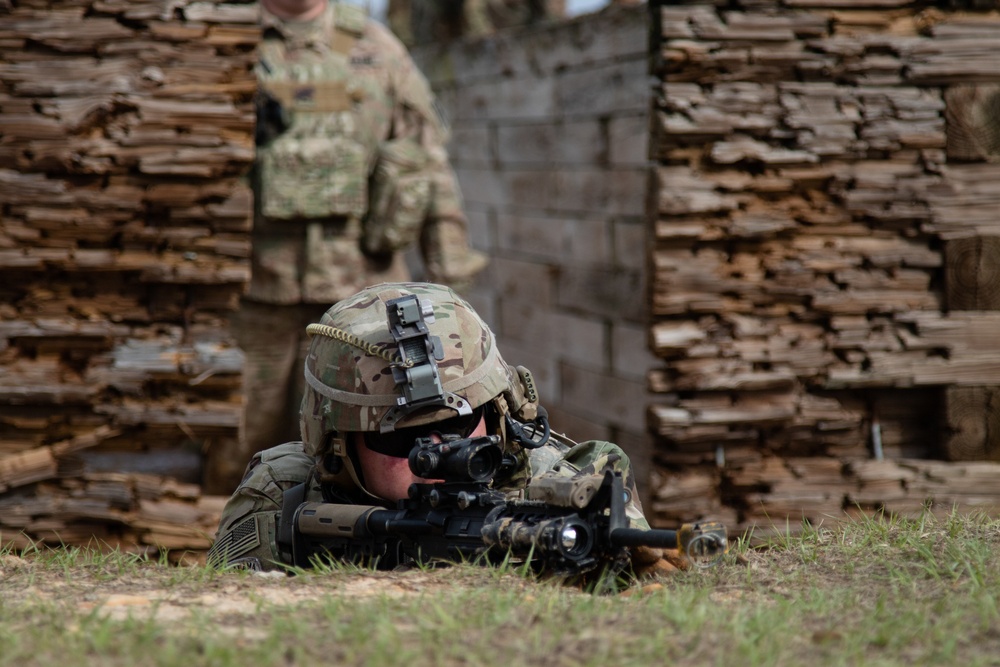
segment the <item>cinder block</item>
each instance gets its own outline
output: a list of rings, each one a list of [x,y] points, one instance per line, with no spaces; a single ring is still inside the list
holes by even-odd
[[[463,198],[467,206],[499,206],[508,204],[507,193],[504,184],[495,171],[488,168],[464,167],[455,171],[460,186]]]
[[[503,299],[519,299],[533,302],[540,308],[549,308],[555,305],[555,282],[553,268],[549,265],[497,256],[491,259],[495,292]]]
[[[503,180],[510,202],[515,202],[518,207],[544,209],[549,211],[580,212],[592,213],[596,211],[609,215],[642,216],[644,211],[647,186],[647,171],[636,168],[622,168],[611,170],[592,168],[539,168],[505,169],[497,175]]]
[[[658,366],[662,363],[648,348],[648,329],[643,325],[638,323],[634,324],[618,321],[611,323],[610,344],[612,361],[611,366],[613,373],[617,376],[645,383],[646,374],[650,369]]]
[[[560,200],[560,182],[558,174],[551,169],[543,166],[531,168],[509,168],[497,172],[497,177],[503,184],[507,197],[508,206],[514,205],[520,208],[528,208],[551,211],[558,208]]]
[[[553,205],[562,210],[575,211],[601,211],[609,215],[642,215],[644,211],[648,180],[647,172],[643,169],[629,168],[603,169],[583,169],[563,169],[553,174],[557,182],[556,190],[551,198]]]
[[[568,221],[565,248],[561,263],[565,265],[584,266],[604,266],[609,265],[612,259],[612,253],[608,223],[602,220],[577,219]]]
[[[592,415],[591,419],[617,427],[632,430],[644,428],[646,407],[651,399],[645,388],[645,383],[619,378],[606,373],[600,373],[568,363],[562,363],[559,367],[560,384],[562,388],[562,402],[566,409]]]
[[[542,72],[551,74],[570,67],[589,66],[620,58],[646,57],[648,45],[648,11],[644,3],[634,7],[622,7],[569,21],[548,23],[527,28],[506,30],[483,39],[454,41],[444,49],[437,43],[410,49],[414,59],[435,88],[454,86],[482,80],[494,80],[502,76]]]
[[[606,425],[596,423],[590,419],[591,412],[579,414],[565,409],[561,404],[557,405],[547,403],[542,396],[542,401],[548,412],[553,431],[564,435],[576,442],[582,442],[588,440],[600,440],[609,441],[611,437],[611,429]]]
[[[510,212],[497,214],[497,247],[504,251],[521,255],[526,259],[533,259],[556,265],[566,264],[581,265],[611,265],[610,235],[608,224],[602,220],[571,219],[533,215]]]
[[[497,151],[499,162],[505,166],[515,166],[529,164],[564,165],[601,165],[607,157],[603,131],[598,120],[594,118],[580,121],[533,123],[513,123],[501,125],[497,128]]]
[[[615,319],[622,319],[641,323],[645,309],[645,294],[642,288],[641,266],[633,270],[606,270],[588,267],[561,267],[557,283],[558,292],[558,304],[561,308],[572,309],[578,312]]]
[[[492,209],[479,206],[472,206],[466,205],[465,210],[468,223],[468,232],[471,245],[475,248],[492,255],[497,251],[494,242],[495,236],[493,232],[494,227]]]
[[[570,313],[557,311],[552,314],[549,325],[549,345],[564,359],[595,370],[608,369],[610,365],[606,327],[602,319],[582,317]]]
[[[642,270],[647,261],[649,231],[644,220],[640,219],[617,219],[611,224],[614,243],[614,255],[613,262],[615,267],[630,270]]]
[[[556,81],[551,77],[540,78],[536,76],[527,75],[522,77],[514,78],[489,79],[469,84],[455,91],[455,96],[452,123],[471,121],[551,118],[558,115],[559,108],[555,100]]]
[[[648,10],[644,3],[634,7],[618,7],[568,22],[559,27],[559,32],[553,31],[552,36],[539,35],[540,41],[545,48],[538,51],[530,64],[545,71],[555,72],[576,66],[588,67],[611,60],[648,57]]]
[[[637,115],[616,115],[609,120],[607,129],[608,161],[611,166],[645,166],[649,160],[650,119],[648,111]]]
[[[567,220],[540,215],[522,214],[518,212],[499,212],[497,216],[497,247],[507,254],[516,254],[525,260],[558,265],[565,249],[567,230]]]
[[[556,77],[555,96],[556,113],[568,116],[583,113],[601,115],[607,115],[629,111],[644,112],[649,109],[652,89],[648,72],[648,63],[646,55],[634,59],[617,61],[597,66],[562,72]]]
[[[535,381],[539,394],[540,400],[544,406],[556,405],[562,400],[558,383],[558,363],[548,355],[539,351],[530,344],[525,344],[507,337],[498,337],[498,348],[505,361],[512,367],[524,366],[530,370]]]
[[[491,128],[484,124],[463,123],[454,125],[451,129],[451,139],[448,145],[449,155],[456,170],[466,166],[482,168],[492,168],[494,161],[494,157],[492,153]]]
[[[534,300],[520,298],[500,297],[501,333],[507,338],[514,339],[530,345],[557,361],[568,361],[596,370],[608,369],[610,365],[606,352],[607,346],[604,322],[600,320],[580,317],[568,313],[539,308]]]

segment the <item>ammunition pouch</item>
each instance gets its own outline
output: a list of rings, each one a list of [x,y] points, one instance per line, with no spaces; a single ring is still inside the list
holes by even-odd
[[[427,151],[413,139],[400,139],[383,143],[380,150],[378,162],[371,180],[369,208],[363,231],[362,246],[365,252],[372,255],[392,253],[406,248],[417,240],[431,203],[433,186],[428,168],[429,158]]]
[[[297,114],[292,127],[258,149],[257,170],[257,187],[260,211],[267,218],[280,220],[325,218],[338,216],[362,218],[368,205],[368,147],[353,131],[356,122],[349,111],[338,114]]]

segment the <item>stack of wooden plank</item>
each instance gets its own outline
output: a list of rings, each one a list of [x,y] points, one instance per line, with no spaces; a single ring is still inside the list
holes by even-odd
[[[798,525],[858,508],[908,511],[928,506],[942,511],[953,503],[1000,512],[1000,363],[1000,302],[994,249],[1000,249],[1000,192],[1000,121],[991,110],[1000,96],[1000,17],[989,7],[855,0],[768,0],[725,5],[701,2],[653,3],[653,71],[660,80],[651,157],[657,162],[652,211],[650,345],[664,365],[651,371],[648,384],[660,396],[649,411],[663,486],[653,505],[658,520],[690,519],[671,499],[670,479],[700,479],[693,508],[713,507],[741,528]]]
[[[213,523],[202,514],[216,504],[201,496],[202,485],[210,489],[213,444],[239,437],[243,357],[230,338],[227,319],[248,283],[252,197],[244,177],[253,160],[253,52],[260,36],[255,5],[238,2],[150,2],[139,0],[23,0],[0,9],[0,364],[0,529],[3,538],[74,542],[93,535],[108,543],[158,545],[171,549],[204,548],[205,536],[187,538],[196,527]]]

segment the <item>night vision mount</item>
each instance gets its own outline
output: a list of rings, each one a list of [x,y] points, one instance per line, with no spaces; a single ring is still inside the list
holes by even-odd
[[[384,433],[393,431],[397,422],[408,414],[424,408],[445,407],[455,410],[458,415],[472,414],[472,408],[464,398],[453,393],[445,391],[441,382],[437,362],[444,359],[444,351],[439,337],[431,335],[427,325],[434,322],[433,305],[428,301],[419,299],[416,295],[410,294],[386,302],[389,330],[398,348],[400,361],[391,367],[394,380],[403,392],[395,404],[386,414],[380,424],[380,431]]]

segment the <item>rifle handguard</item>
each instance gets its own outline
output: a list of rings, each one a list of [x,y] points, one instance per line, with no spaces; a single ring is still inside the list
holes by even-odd
[[[296,513],[295,524],[300,532],[307,535],[350,538],[368,537],[371,533],[368,529],[367,524],[370,515],[381,508],[373,506],[364,506],[330,503],[308,502],[301,505]]]

